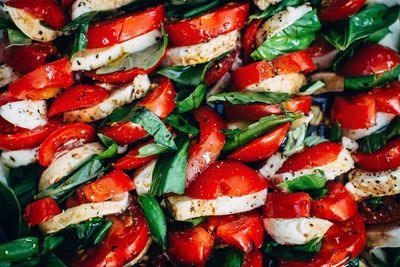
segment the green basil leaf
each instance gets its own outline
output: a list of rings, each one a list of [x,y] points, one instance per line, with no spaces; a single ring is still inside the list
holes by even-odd
[[[41,247],[39,255],[44,255],[53,250],[57,248],[64,240],[65,239],[61,236],[45,236],[41,245]]]
[[[168,117],[164,119],[164,122],[170,125],[174,128],[184,133],[193,135],[197,135],[199,132],[200,131],[181,115],[177,113],[173,112]]]
[[[215,0],[200,6],[196,8],[194,8],[183,13],[181,17],[184,18],[192,18],[196,16],[206,12],[214,9],[224,2],[224,0]]]
[[[136,158],[142,158],[154,155],[162,154],[163,153],[169,152],[171,151],[169,148],[159,144],[151,143],[140,148],[139,151],[139,155],[136,156]]]
[[[188,150],[190,144],[190,140],[185,135],[181,135],[176,138],[178,146],[179,147],[175,155],[168,154],[164,154],[160,155],[155,166],[152,177],[152,181],[151,186],[149,192],[150,195],[155,195],[160,196],[166,193],[170,193],[183,194],[185,189],[186,177],[187,166]]]
[[[330,130],[330,133],[329,140],[335,142],[339,142],[342,136],[342,132],[340,124],[336,121],[333,125]]]
[[[58,258],[54,253],[50,253],[48,256],[44,267],[67,267],[67,265]]]
[[[360,262],[358,257],[354,258],[345,264],[344,267],[358,267],[360,266]]]
[[[117,155],[118,148],[118,144],[115,142],[114,142],[103,152],[99,154],[96,158],[99,160],[101,160],[113,158]]]
[[[156,199],[150,196],[145,195],[141,195],[139,198],[139,202],[142,208],[148,223],[152,237],[156,242],[162,249],[166,249],[167,245],[167,229],[165,217],[163,212],[161,208]]]
[[[215,266],[224,267],[241,267],[244,261],[244,253],[235,248],[231,247],[226,248],[214,250],[213,254],[211,256],[208,260],[205,266],[208,267],[217,267]]]
[[[319,199],[323,197],[327,195],[326,194],[330,191],[329,190],[325,188],[320,188],[322,189],[310,190],[307,192],[310,196],[313,200]]]
[[[20,30],[8,28],[7,31],[7,33],[10,45],[30,45],[32,41],[31,39],[22,32]]]
[[[295,128],[290,130],[287,135],[287,139],[283,150],[283,155],[287,157],[303,150],[305,145],[304,144],[305,139],[307,130],[307,125],[308,124],[304,123]]]
[[[319,252],[319,251],[321,247],[321,238],[314,238],[314,239],[303,245],[300,245],[290,246],[290,249],[299,251],[310,252]]]
[[[315,135],[310,135],[312,136],[307,136],[304,140],[304,145],[308,147],[311,147],[321,143],[329,141],[329,140],[324,137],[319,136]]]
[[[271,60],[280,55],[305,49],[311,44],[315,37],[317,31],[320,29],[321,25],[317,15],[317,13],[315,9],[306,14],[288,27],[266,39],[261,46],[256,49],[250,56],[255,60]]]
[[[356,91],[363,90],[372,88],[394,80],[399,79],[400,75],[400,65],[398,65],[398,66],[381,74],[375,75],[368,75],[364,76],[354,77],[345,78],[344,82],[344,86],[346,90],[358,90]]]
[[[383,197],[373,197],[371,198],[366,200],[368,204],[368,205],[376,207],[377,206],[383,205],[384,204],[382,198]]]
[[[64,27],[62,30],[64,32],[68,32],[78,28],[81,24],[91,23],[89,22],[93,20],[93,18],[100,12],[96,11],[92,11],[81,15],[70,22],[66,25]]]
[[[302,191],[314,190],[323,188],[324,187],[327,180],[323,171],[319,170],[317,170],[310,174],[303,175],[292,180],[285,181],[279,184],[278,185],[278,186],[283,187],[290,193]]]
[[[43,168],[38,164],[31,164],[29,165],[11,169],[9,175],[10,179],[8,180],[12,181],[11,186],[20,203],[22,207],[24,207],[33,201],[33,196],[37,193],[38,189],[38,185]]]
[[[170,0],[166,8],[167,10],[167,17],[170,18],[180,19],[185,18],[191,18],[206,12],[214,9],[219,6],[225,2],[224,0],[211,0],[213,1],[207,0]]]
[[[206,221],[208,217],[204,216],[202,217],[200,217],[189,219],[182,222],[189,224],[192,228]]]
[[[0,181],[0,211],[1,215],[0,220],[0,225],[8,239],[14,239],[19,237],[22,224],[21,215],[21,209],[20,204],[13,190],[4,183]],[[1,261],[1,255],[0,258]]]
[[[279,4],[269,6],[268,8],[263,11],[256,12],[256,13],[250,16],[249,19],[251,21],[255,19],[267,19],[274,15],[275,14],[286,9],[288,8],[286,7],[293,7],[301,5],[307,2],[304,0],[284,0],[278,3]]]
[[[98,136],[101,142],[105,147],[109,147],[114,143],[116,142],[111,138],[107,136],[100,133],[98,133]]]
[[[367,153],[371,153],[378,150],[382,148],[386,145],[388,141],[395,137],[400,135],[400,119],[398,118],[397,118],[391,122],[386,128],[378,130],[378,131],[366,137],[362,138],[359,142],[359,148],[360,152]]]
[[[25,238],[17,239],[7,243],[0,244],[0,261],[14,261],[25,260],[30,258],[39,254],[39,239],[36,237],[27,237]]]
[[[184,113],[196,108],[200,106],[203,101],[205,97],[207,92],[207,87],[203,84],[201,84],[196,87],[194,91],[190,92],[189,96],[186,94],[188,93],[183,91],[178,93],[176,100],[176,108],[177,112],[182,113]]]
[[[312,83],[304,86],[300,89],[300,93],[297,94],[299,95],[311,95],[318,91],[320,89],[324,87],[325,85],[326,84],[322,81],[316,81]]]
[[[224,92],[219,94],[211,95],[208,99],[209,102],[218,101],[228,102],[232,104],[245,104],[258,103],[273,104],[277,104],[290,99],[290,95],[286,93],[261,92]]]
[[[71,56],[71,57],[76,53],[80,51],[85,50],[87,47],[88,40],[87,37],[87,33],[89,26],[89,22],[84,22],[78,26],[77,31],[75,34],[75,37],[72,49]]]
[[[246,128],[242,130],[237,129],[231,130],[225,130],[224,132],[227,138],[223,151],[232,151],[240,147],[245,145],[254,139],[266,133],[276,127],[286,122],[290,122],[303,116],[303,114],[288,113],[283,115],[273,115],[261,118],[258,122],[253,123]]]
[[[262,251],[265,254],[269,256],[274,256],[290,260],[303,261],[308,261],[312,259],[316,253],[320,250],[321,244],[321,239],[317,238],[312,240],[308,243],[303,245],[289,246],[280,245],[276,242],[272,240],[269,241],[263,246]]]
[[[0,30],[1,29],[5,30],[10,29],[17,29],[17,28],[14,23],[10,20],[6,18],[5,14],[2,14],[0,15]],[[3,15],[5,16],[1,16],[2,15]]]

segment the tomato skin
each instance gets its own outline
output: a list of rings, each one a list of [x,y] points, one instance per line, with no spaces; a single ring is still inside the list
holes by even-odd
[[[58,205],[54,199],[50,197],[42,199],[38,200],[37,200],[28,205],[25,209],[23,217],[25,222],[31,227],[41,223],[45,221],[62,212],[61,208]]]
[[[213,248],[214,242],[212,235],[202,228],[198,226],[194,227],[185,231],[175,232],[168,232],[168,246],[167,253],[172,261],[179,265],[190,266],[203,266],[207,260],[211,253]]]
[[[58,129],[50,134],[42,143],[39,148],[38,155],[39,164],[43,166],[49,166],[52,161],[57,157],[57,153],[68,145],[69,150],[71,147],[77,147],[85,143],[90,142],[94,140],[96,135],[96,131],[91,125],[83,123],[75,123],[73,124],[67,124]]]
[[[251,21],[251,22],[244,30],[244,32],[242,36],[242,55],[244,63],[247,64],[252,61],[251,56],[251,54],[255,47],[255,43],[256,33],[263,20],[259,19],[258,19]]]
[[[42,20],[49,26],[54,29],[60,30],[66,23],[67,19],[62,9],[55,1],[49,0],[32,0],[28,1],[24,0],[7,0],[6,5],[16,8],[22,9],[25,11]]]
[[[165,24],[165,30],[169,37],[171,45],[174,47],[189,46],[205,42],[220,35],[223,35],[235,30],[240,29],[244,26],[249,13],[249,4],[228,4],[213,11],[192,19],[188,19],[172,23]]]
[[[242,267],[262,267],[263,265],[263,256],[260,250],[256,250],[244,255],[246,256],[245,257]]]
[[[385,112],[397,115],[400,115],[400,82],[398,81],[394,81],[382,87],[376,88],[371,91],[371,93],[375,101],[377,111]]]
[[[110,124],[112,125],[106,127],[101,130],[101,133],[111,138],[115,141],[120,145],[126,145],[137,141],[147,136],[148,134],[143,128],[141,125],[130,122],[117,122],[117,123]]]
[[[273,192],[268,194],[266,203],[263,209],[263,217],[270,218],[291,218],[310,217],[311,205],[311,200],[310,196],[306,193],[301,192],[295,193],[291,193]]]
[[[248,144],[236,150],[235,152],[228,156],[229,159],[233,159],[238,160],[244,162],[251,162],[263,160],[269,157],[277,151],[284,140],[289,129],[290,123],[286,123],[277,127],[268,133],[261,137],[255,139]]]
[[[200,134],[199,142],[190,144],[189,151],[188,164],[186,176],[186,187],[213,162],[217,159],[225,143],[225,136],[221,130],[226,128],[226,124],[220,116],[213,109],[203,106],[196,109],[192,112],[195,119],[199,124]]]
[[[330,163],[336,160],[339,154],[342,150],[342,146],[339,144],[331,142],[324,142],[314,146],[306,148],[300,153],[295,154],[291,156],[284,162],[282,166],[277,173],[282,173],[300,171],[298,170],[308,169],[325,165]]]
[[[294,52],[279,56],[273,59],[272,62],[273,67],[278,74],[284,74],[300,72],[307,73],[311,72],[317,69],[317,66],[313,62],[311,58],[305,50]]]
[[[263,117],[271,115],[280,115],[284,113],[281,108],[281,104],[249,104],[235,105],[227,103],[224,103],[224,114],[226,118],[229,122],[242,121],[256,122]],[[298,112],[307,113],[310,111],[312,100],[312,96],[299,96],[291,99],[284,103],[284,109],[289,112]]]
[[[220,80],[232,67],[236,58],[237,53],[236,51],[232,51],[227,55],[223,58],[217,61],[208,69],[206,73],[205,72],[204,81],[205,85],[210,86],[214,84]]]
[[[87,85],[81,84],[72,87],[68,89],[63,92],[55,99],[48,112],[48,116],[53,116],[65,112],[80,109],[91,107],[101,102],[106,99],[109,95],[108,91],[98,86],[92,85]]]
[[[149,8],[142,12],[128,15],[114,19],[95,23],[90,25],[87,34],[88,42],[87,49],[91,49],[107,47],[124,42],[149,32],[155,29],[159,29],[165,18],[165,9],[161,4],[160,6]]]
[[[124,156],[118,159],[113,163],[113,167],[117,169],[124,170],[130,170],[138,168],[144,165],[157,158],[157,155],[147,156],[148,157],[139,158],[135,157],[140,154],[139,152],[140,148],[141,148],[149,144],[153,143],[153,141],[149,141],[149,142],[142,144],[139,145],[135,147],[131,150]]]
[[[221,196],[232,196],[230,197],[242,196],[258,192],[267,188],[268,185],[266,180],[260,176],[257,172],[245,165],[239,162],[233,161],[215,161],[193,181],[185,191],[185,195],[197,199],[214,199]],[[246,180],[242,178],[246,176]]]
[[[62,123],[62,119],[58,118],[51,118],[46,125],[30,130],[12,127],[7,129],[12,131],[8,132],[5,132],[0,128],[2,131],[0,134],[0,149],[5,150],[13,150],[30,149],[35,147],[41,144],[49,135],[60,127]]]
[[[18,72],[24,74],[34,71],[37,68],[45,64],[49,57],[57,53],[57,48],[50,43],[34,43],[30,45],[15,46],[11,46],[4,49],[4,62]]]
[[[353,157],[359,167],[365,170],[374,172],[381,171],[385,171],[394,169],[400,166],[400,138],[389,141],[386,146],[370,154],[366,153],[357,152],[353,154]]]
[[[9,91],[11,95],[19,99],[29,98],[32,99],[46,99],[44,91],[48,90],[49,88],[51,92],[56,87],[56,93],[58,92],[58,88],[67,88],[71,86],[74,82],[73,75],[70,62],[67,58],[64,58],[59,60],[45,65],[40,67],[20,78],[14,82],[9,86]]]
[[[351,59],[344,63],[340,69],[339,69],[338,73],[346,77],[358,76],[362,76],[374,74],[375,75],[383,73],[396,67],[400,62],[400,55],[395,51],[387,47],[377,44],[371,44],[362,48],[358,49]]]
[[[318,15],[321,20],[327,22],[333,22],[343,20],[353,15],[359,11],[366,1],[366,0],[336,0],[328,2],[326,5],[322,4],[322,8],[319,11]]]
[[[331,115],[333,122],[338,121],[342,128],[347,129],[361,129],[368,128],[376,124],[376,108],[375,101],[372,95],[368,94],[363,94],[350,98],[346,98],[342,96],[336,96],[334,100],[333,107]]]
[[[338,182],[333,181],[329,181],[326,183],[326,187],[329,191],[327,195],[321,198],[312,201],[312,215],[319,218],[338,221],[344,221],[352,217],[357,211],[357,203],[351,193],[346,189],[344,185]]]

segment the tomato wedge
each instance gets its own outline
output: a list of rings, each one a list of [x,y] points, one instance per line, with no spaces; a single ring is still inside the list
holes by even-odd
[[[318,36],[317,36],[311,45],[306,49],[305,50],[309,57],[318,57],[323,56],[329,53],[335,49],[330,43],[325,40],[325,38]]]
[[[323,1],[322,6],[318,13],[319,17],[322,21],[333,22],[345,19],[353,15],[359,11],[366,1],[367,0],[335,0],[331,1]]]
[[[247,64],[251,62],[251,54],[252,52],[255,48],[255,43],[256,33],[263,20],[259,19],[251,21],[251,22],[244,30],[244,32],[242,38],[242,55],[244,63]]]
[[[204,265],[211,253],[213,248],[214,242],[212,235],[202,228],[198,226],[195,227],[186,231],[168,232],[168,246],[167,253],[170,259],[177,264],[188,266],[204,266]]]
[[[311,72],[317,69],[317,66],[313,62],[311,58],[305,50],[301,50],[303,51],[299,51],[283,55],[277,57],[272,60],[272,65],[275,70],[278,74],[284,74],[300,72],[307,73]]]
[[[160,6],[148,8],[142,12],[131,14],[114,19],[95,23],[90,25],[87,34],[88,43],[87,45],[87,49],[91,49],[107,47],[117,44],[119,44],[149,32],[155,29],[159,29],[165,18],[165,12],[164,8],[161,4]]]
[[[304,149],[301,153],[295,154],[291,156],[284,162],[282,166],[278,171],[278,173],[294,172],[305,169],[308,169],[325,165],[330,163],[336,160],[339,154],[342,150],[342,146],[339,144],[331,142],[324,142],[314,146]]]
[[[209,68],[205,74],[204,79],[204,81],[205,85],[209,86],[214,84],[220,80],[223,76],[231,70],[237,55],[237,51],[232,51],[227,55],[223,58],[217,61]]]
[[[42,143],[39,148],[38,154],[39,164],[43,166],[49,166],[52,161],[58,156],[60,152],[66,149],[70,149],[81,146],[82,144],[87,143],[93,141],[96,135],[96,131],[91,125],[83,123],[76,123],[74,124],[67,124],[58,129],[50,134]]]
[[[236,151],[227,157],[230,159],[235,159],[244,162],[252,162],[256,161],[265,160],[277,151],[284,140],[289,129],[290,123],[286,123],[277,127],[268,133],[261,137],[255,139],[248,144],[236,150]]]
[[[117,122],[119,123],[114,123],[102,129],[101,128],[101,133],[111,138],[115,141],[120,145],[124,145],[128,144],[133,143],[147,136],[148,134],[143,128],[141,125],[130,122]]]
[[[256,250],[244,255],[246,256],[245,257],[242,267],[262,267],[263,265],[263,256],[260,250]]]
[[[225,143],[225,135],[220,131],[226,128],[226,124],[223,120],[215,111],[208,107],[203,106],[193,111],[193,115],[195,119],[199,124],[200,132],[200,138],[198,142],[192,144],[189,148],[189,154],[186,178],[186,187],[213,162],[217,159]]]
[[[53,116],[65,112],[80,109],[91,107],[101,102],[106,99],[109,95],[108,91],[98,86],[92,85],[87,85],[81,84],[70,88],[61,93],[54,101],[49,110],[48,116]]]
[[[188,19],[172,23],[165,24],[165,30],[169,37],[170,42],[173,47],[188,46],[205,42],[220,35],[223,35],[235,30],[241,29],[245,23],[249,13],[249,4],[240,4],[232,3],[224,6],[213,11],[192,19]]]
[[[31,227],[40,224],[40,223],[50,219],[54,216],[62,212],[61,208],[58,205],[54,199],[50,197],[42,199],[33,202],[26,207],[24,213],[23,217],[25,222]]]
[[[124,170],[130,170],[138,168],[151,161],[157,157],[157,155],[149,156],[140,158],[136,157],[140,154],[139,152],[140,148],[141,148],[149,144],[153,143],[153,141],[149,141],[149,142],[142,144],[139,145],[130,150],[126,155],[116,160],[116,162],[112,164],[114,168]]]
[[[311,204],[311,200],[310,196],[306,193],[299,192],[297,193],[291,193],[273,192],[268,194],[266,203],[263,209],[263,217],[270,218],[291,218],[310,217]]]
[[[256,171],[241,163],[234,161],[217,161],[213,163],[194,180],[185,191],[185,195],[197,199],[214,199],[221,196],[232,196],[230,197],[242,196],[258,192],[267,188],[267,181],[259,175]]]
[[[326,183],[326,187],[329,191],[328,194],[321,198],[312,201],[312,215],[319,218],[338,221],[344,221],[348,219],[353,216],[357,211],[357,203],[351,193],[346,189],[344,185],[338,182],[333,181],[329,181]]]
[[[371,93],[375,101],[377,111],[385,112],[397,115],[400,115],[400,82],[398,81],[393,81],[393,82],[383,86],[383,87],[372,89]]]
[[[19,99],[29,98],[32,99],[45,99],[53,97],[57,93],[59,88],[69,88],[74,82],[73,75],[70,63],[67,57],[40,67],[31,72],[12,83],[9,87],[9,91],[11,95]]]
[[[366,224],[382,224],[394,222],[400,220],[400,195],[393,195],[391,196],[384,196],[379,199],[383,202],[379,205],[376,205],[369,203],[369,200],[365,200],[360,203],[359,202],[358,211]]]
[[[369,171],[385,171],[394,169],[400,166],[400,138],[393,140],[389,141],[386,146],[370,154],[358,152],[354,153],[354,158],[358,166],[363,169]]]

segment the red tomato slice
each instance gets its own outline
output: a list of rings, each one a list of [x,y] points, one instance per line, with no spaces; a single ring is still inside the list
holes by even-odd
[[[394,195],[390,196],[385,196],[381,197],[382,205],[372,205],[366,200],[361,202],[358,207],[358,211],[366,224],[382,224],[394,222],[400,220],[400,195]]]
[[[158,157],[156,155],[139,158],[138,157],[140,148],[141,148],[149,144],[153,143],[153,141],[149,141],[149,142],[142,144],[139,145],[135,147],[131,150],[124,156],[116,160],[116,162],[112,164],[114,168],[124,170],[130,170],[138,168]]]
[[[351,193],[347,191],[344,185],[338,182],[333,181],[329,181],[326,183],[326,187],[329,191],[327,195],[321,198],[312,201],[312,215],[319,218],[338,221],[344,221],[352,217],[357,211],[357,203]]]
[[[124,145],[128,144],[133,143],[147,136],[148,134],[143,128],[141,125],[130,122],[117,122],[119,123],[114,123],[109,126],[106,127],[101,130],[101,133],[111,138],[115,141],[120,145]]]
[[[57,48],[50,43],[34,43],[30,45],[14,46],[10,46],[4,49],[4,63],[11,67],[16,71],[20,73],[25,74],[33,71],[40,66],[45,65],[49,57],[55,55],[57,52]]]
[[[267,218],[291,218],[310,217],[311,197],[306,193],[301,192],[297,193],[289,193],[273,192],[268,194],[266,203],[263,209],[263,216]]]
[[[140,209],[136,200],[131,200],[129,208],[122,214],[108,216],[106,219],[112,221],[112,226],[101,243],[95,247],[87,249],[84,253],[80,253],[81,258],[72,263],[71,266],[82,267],[105,266],[123,266],[139,256],[142,251],[146,248],[146,245],[150,238],[149,235],[149,229],[145,217]]]
[[[12,83],[9,87],[9,91],[11,95],[19,99],[29,98],[34,99],[46,99],[46,94],[43,92],[49,89],[52,91],[57,88],[56,93],[58,92],[58,88],[67,88],[71,86],[74,82],[73,75],[70,63],[67,57],[40,67],[31,72]],[[51,97],[55,95],[50,95]]]
[[[369,171],[385,171],[394,169],[400,166],[400,139],[394,139],[396,140],[389,141],[387,145],[379,150],[369,154],[363,153],[358,152],[354,153],[354,158],[358,166],[363,169]]]
[[[311,58],[305,50],[302,50],[277,57],[272,60],[273,67],[278,74],[284,74],[301,72],[306,73],[311,72],[317,69],[317,66],[313,62]]]
[[[21,9],[29,13],[43,21],[46,24],[52,28],[58,30],[62,28],[66,23],[66,17],[61,7],[57,3],[56,1],[50,0],[32,0],[28,1],[24,0],[7,0],[6,5],[16,8]]]
[[[82,144],[87,143],[93,141],[96,135],[96,131],[91,125],[83,123],[76,123],[74,124],[67,124],[58,129],[50,134],[42,143],[39,148],[38,155],[39,164],[43,166],[49,166],[52,161],[57,157],[60,152],[66,149],[70,149],[81,146]]]
[[[255,47],[255,43],[256,33],[263,20],[259,19],[255,20],[253,20],[245,29],[242,38],[242,55],[244,63],[247,64],[252,61],[251,57],[251,54]]]
[[[339,144],[331,142],[325,142],[314,146],[306,148],[300,153],[295,154],[291,156],[284,162],[282,166],[278,171],[278,173],[295,172],[300,170],[313,168],[323,166],[335,161],[342,150],[342,146]]]
[[[311,57],[318,57],[323,56],[329,53],[335,49],[329,42],[327,42],[325,38],[318,36],[316,38],[310,46],[306,49],[305,50],[307,54]]]
[[[271,65],[269,61],[259,61],[243,67],[237,69],[232,72],[232,81],[234,86],[233,89],[236,90],[240,90],[244,89],[250,85],[257,84],[271,77],[275,76],[275,71]]]
[[[175,263],[179,265],[190,266],[204,266],[204,265],[211,253],[213,248],[214,242],[212,235],[202,228],[198,226],[194,228],[185,231],[173,232],[168,232],[168,246],[167,253],[170,259]]]
[[[118,195],[129,191],[134,188],[134,184],[130,177],[126,173],[121,170],[113,170],[92,183],[85,185],[76,192],[76,194],[81,194],[87,203],[92,202],[102,202],[110,199]]]
[[[3,124],[0,120],[1,124],[0,129],[2,130],[0,134],[0,149],[5,150],[14,150],[29,149],[34,148],[41,144],[46,137],[50,134],[56,130],[61,126],[62,122],[61,118],[51,118],[46,125],[30,130],[18,128],[17,129],[11,125],[7,124],[12,127],[7,127],[7,132],[2,129]]]
[[[192,143],[189,149],[188,167],[186,177],[186,186],[189,184],[213,162],[217,159],[225,143],[225,135],[220,131],[226,128],[226,124],[220,116],[215,111],[208,107],[203,106],[193,111],[193,115],[195,119],[199,124],[200,132],[200,140],[196,143]]]
[[[101,102],[106,99],[109,95],[108,91],[98,86],[92,85],[87,85],[81,84],[70,88],[61,93],[54,101],[48,113],[48,116],[54,116],[54,115],[69,111],[91,107]]]
[[[204,81],[205,85],[209,86],[216,83],[217,82],[227,73],[230,71],[234,63],[237,53],[236,51],[231,51],[228,55],[221,59],[217,61],[209,68],[205,74],[204,79]]]
[[[164,8],[161,4],[160,6],[149,8],[142,12],[128,15],[114,19],[95,23],[90,25],[87,34],[88,42],[87,49],[91,49],[107,47],[124,42],[149,32],[155,29],[159,29],[165,18],[165,12]]]
[[[362,76],[374,74],[380,74],[397,67],[400,62],[400,55],[395,51],[387,47],[377,44],[371,44],[367,46],[359,49],[358,49],[351,59],[343,64],[338,73],[346,77],[358,76]]]
[[[169,37],[170,42],[173,47],[188,46],[205,42],[220,35],[223,35],[243,27],[247,19],[249,12],[249,4],[240,4],[232,3],[224,6],[213,11],[192,19],[186,19],[181,21],[165,24],[165,30]]]
[[[256,250],[244,255],[246,256],[245,257],[242,267],[262,267],[263,265],[263,256],[260,250]]]
[[[335,21],[343,20],[353,15],[359,11],[366,1],[367,0],[334,0],[332,1],[323,1],[322,6],[318,13],[319,17],[322,21],[334,22]]]
[[[23,217],[24,217],[24,221],[31,227],[41,223],[52,218],[54,216],[62,212],[61,208],[58,205],[54,199],[50,197],[42,199],[41,199],[34,202],[28,205],[25,209]]]
[[[276,152],[286,137],[290,124],[291,123],[286,123],[277,127],[270,132],[261,137],[255,139],[248,144],[240,148],[227,157],[229,158],[238,160],[244,162],[251,162],[258,161],[266,159]]]
[[[266,116],[275,115],[279,115],[284,113],[281,108],[281,104],[275,104],[271,105],[267,104],[256,104],[240,105],[236,105],[225,103],[224,106],[224,114],[229,122],[242,121],[248,121],[253,122],[257,121],[261,118]],[[291,99],[284,103],[284,109],[289,112],[298,112],[307,113],[310,111],[312,100],[312,96],[301,96],[299,97],[295,97]]]
[[[347,98],[340,96],[335,97],[332,111],[331,116],[333,122],[338,121],[343,129],[363,129],[368,128],[376,124],[376,107],[373,95],[367,94],[362,94],[351,98]]]
[[[18,99],[17,99],[10,94],[9,91],[5,91],[0,93],[0,106],[2,106],[8,103],[18,101]]]
[[[371,93],[375,101],[377,111],[385,112],[397,115],[400,115],[400,82],[398,81],[393,81],[393,82],[386,85],[382,87],[373,89]]]
[[[260,176],[257,172],[242,163],[233,161],[218,161],[213,163],[194,180],[185,191],[185,195],[197,199],[214,199],[221,196],[230,196],[232,197],[248,195],[266,189],[268,185],[265,179]]]

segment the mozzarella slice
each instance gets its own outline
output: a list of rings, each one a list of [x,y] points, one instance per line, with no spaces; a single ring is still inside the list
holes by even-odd
[[[73,20],[84,14],[95,11],[107,11],[114,10],[134,2],[137,0],[112,0],[114,1],[106,0],[76,0],[73,4],[71,8],[71,19]]]
[[[97,217],[101,217],[113,214],[120,213],[126,210],[128,206],[129,202],[129,193],[127,192],[109,201],[102,202],[96,203],[88,203],[82,204],[78,206],[70,208],[46,221],[39,224],[40,230],[46,234],[55,233],[73,224],[77,224],[91,219]]]
[[[213,216],[233,214],[249,211],[264,205],[267,197],[267,188],[258,192],[251,194],[237,197],[223,196],[213,199],[195,199],[185,196],[169,196],[166,200],[166,204],[174,218],[179,221],[180,221],[203,216]]]
[[[147,75],[137,75],[131,83],[124,85],[118,89],[114,90],[107,99],[98,104],[94,106],[89,108],[71,111],[64,113],[64,120],[67,122],[91,122],[99,120],[104,118],[111,114],[114,110],[127,104],[128,104],[137,99],[144,97],[148,91],[151,85]]]
[[[57,38],[61,33],[57,31],[51,29],[42,25],[40,19],[21,9],[15,8],[5,5],[4,6],[4,10],[9,13],[10,17],[18,28],[27,36],[31,39],[36,41],[45,42],[49,42]]]
[[[272,77],[265,80],[260,83],[250,85],[244,89],[248,91],[259,92],[275,92],[282,93],[295,94],[299,93],[301,87],[306,85],[307,81],[305,75],[301,73],[291,73],[287,74],[283,74]]]
[[[342,129],[342,134],[345,136],[350,138],[354,140],[357,140],[367,136],[375,132],[381,128],[389,124],[395,117],[395,115],[389,113],[381,112],[377,112],[376,117],[376,125],[370,127],[365,129],[354,129],[350,130],[346,129]]]
[[[288,7],[287,9],[277,13],[269,19],[260,27],[256,33],[256,43],[257,47],[262,45],[262,44],[267,38],[271,37],[276,34],[289,27],[306,14],[312,10],[311,6],[307,4],[308,5],[303,5],[296,7]]]
[[[381,225],[371,226],[367,228],[367,246],[370,248],[380,248],[384,247],[399,248],[400,246],[400,222],[393,222],[395,223]]]
[[[33,129],[47,124],[47,106],[45,100],[39,100],[35,101],[29,100],[22,100],[24,101],[11,102],[4,105],[0,107],[0,115],[6,120],[14,125],[18,127],[32,130]]]
[[[239,30],[235,30],[224,35],[220,35],[217,37],[211,39],[207,42],[193,45],[189,46],[177,47],[170,48],[167,52],[167,54],[163,62],[164,65],[169,66],[181,66],[194,65],[208,62],[212,60],[225,53],[237,48],[240,44],[240,34]]]
[[[0,161],[0,182],[1,182],[7,185],[8,184],[9,172],[10,172],[9,168],[2,163],[2,161]]]
[[[263,10],[267,9],[270,5],[274,5],[282,1],[283,0],[253,0],[254,4],[261,10]]]
[[[152,176],[155,165],[157,160],[153,160],[147,164],[137,169],[134,174],[133,179],[135,186],[136,191],[138,195],[143,195],[148,193],[150,189],[152,181]]]
[[[81,166],[94,156],[104,151],[104,149],[98,142],[86,144],[80,147],[70,150],[56,159],[55,158],[48,167],[42,174],[39,183],[39,191],[43,191],[62,178],[68,175]]]
[[[333,224],[329,221],[324,219],[316,218],[296,218],[286,219],[268,218],[264,218],[264,226],[269,235],[278,243],[284,245],[302,245],[307,243],[316,238],[322,238],[329,229]]]
[[[345,136],[342,136],[341,141],[342,147],[351,152],[354,152],[358,150],[359,146],[357,142],[352,139],[349,138]]]
[[[132,54],[143,50],[158,43],[162,36],[160,30],[154,30],[147,33],[131,39],[127,41],[120,44],[116,44],[112,46],[103,48],[92,49],[88,49],[80,51],[73,55],[71,59],[72,71],[80,71],[84,70],[89,71],[107,65],[125,55],[126,54]]]
[[[273,177],[282,166],[286,159],[286,158],[282,153],[278,152],[277,152],[270,157],[269,157],[263,166],[259,169],[259,173],[265,178],[269,178]]]
[[[1,162],[5,164],[7,166],[13,168],[15,168],[28,165],[37,162],[37,156],[38,148],[27,150],[5,151],[1,152]]]
[[[19,76],[18,74],[14,72],[12,68],[4,64],[2,65],[0,65],[0,88],[5,86],[11,83],[19,78]]]
[[[371,197],[378,196],[386,196],[398,194],[400,193],[400,168],[391,171],[371,172],[357,168],[352,171],[348,174],[349,181],[346,185],[346,187],[353,195],[357,201]]]
[[[343,92],[344,90],[344,77],[340,76],[333,72],[320,72],[314,74],[310,76],[311,81],[313,82],[318,81],[323,81],[325,84],[325,86],[314,93],[315,94],[321,94],[331,92]]]

